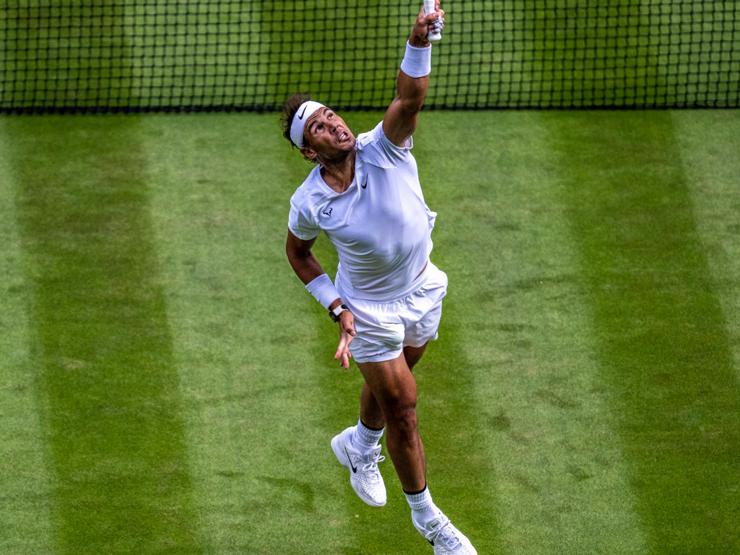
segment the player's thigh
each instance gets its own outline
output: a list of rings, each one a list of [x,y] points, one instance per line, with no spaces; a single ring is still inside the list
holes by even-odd
[[[419,362],[427,348],[428,342],[420,346],[416,347],[408,345],[404,346],[403,350],[403,354],[407,364],[410,370],[413,370],[414,366]]]
[[[402,410],[415,407],[417,398],[417,389],[415,380],[403,354],[396,358],[380,362],[363,362],[357,363],[368,387],[375,397],[385,414],[389,411]]]

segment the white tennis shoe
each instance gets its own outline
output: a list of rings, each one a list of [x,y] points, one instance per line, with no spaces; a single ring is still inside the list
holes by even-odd
[[[435,555],[477,555],[477,552],[467,537],[463,534],[453,525],[447,517],[440,513],[439,515],[428,522],[423,526],[418,525],[412,516],[412,521],[419,532],[433,546]]]
[[[346,429],[331,440],[331,446],[337,458],[341,464],[350,470],[350,482],[357,495],[367,504],[374,507],[382,507],[387,503],[387,497],[384,482],[377,465],[385,459],[381,454],[381,446],[376,447],[364,455],[351,446],[351,437],[357,427],[353,426]]]

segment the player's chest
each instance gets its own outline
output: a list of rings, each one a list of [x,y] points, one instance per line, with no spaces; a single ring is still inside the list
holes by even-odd
[[[347,191],[342,194],[326,199],[317,206],[316,217],[321,228],[327,232],[342,232],[352,234],[382,233],[383,228],[394,228],[407,223],[414,218],[414,214],[420,207],[420,201],[406,183],[396,181],[392,182],[381,175],[360,174]]]

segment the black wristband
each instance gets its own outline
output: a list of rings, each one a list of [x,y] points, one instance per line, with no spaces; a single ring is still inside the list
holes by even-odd
[[[336,323],[340,322],[339,321],[339,314],[345,310],[349,310],[347,306],[343,304],[342,304],[334,309],[330,309],[329,311],[329,315],[332,320]]]

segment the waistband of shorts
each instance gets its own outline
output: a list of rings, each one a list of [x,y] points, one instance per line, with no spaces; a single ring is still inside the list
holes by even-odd
[[[340,278],[341,268],[337,273],[335,280],[335,284],[343,300],[347,297],[358,300],[383,303],[398,301],[414,293],[426,285],[432,272],[438,268],[428,259],[424,269],[419,276],[412,281],[407,287],[401,290],[395,291],[390,294],[376,295],[366,292],[348,291],[342,286],[342,282]]]

